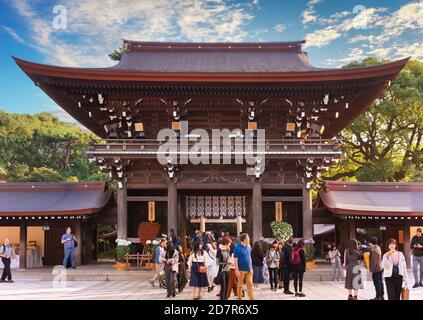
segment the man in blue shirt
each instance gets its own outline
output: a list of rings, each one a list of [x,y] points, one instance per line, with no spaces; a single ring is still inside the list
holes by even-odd
[[[61,242],[64,246],[64,255],[63,266],[66,267],[69,257],[71,260],[71,265],[72,269],[76,269],[75,264],[75,245],[76,239],[75,235],[71,233],[71,229],[69,226],[66,230],[66,233],[62,235]]]
[[[153,277],[149,280],[150,284],[154,287],[155,286],[155,282],[163,273],[164,268],[164,264],[160,262],[160,257],[165,253],[166,243],[166,239],[161,239],[160,244],[156,247],[155,254],[155,273]]]
[[[236,244],[234,251],[234,257],[235,271],[237,278],[237,290],[238,300],[242,300],[242,287],[245,280],[247,288],[247,292],[250,300],[255,300],[254,292],[253,283],[253,275],[251,255],[250,239],[248,234],[244,233],[240,235],[240,242]]]

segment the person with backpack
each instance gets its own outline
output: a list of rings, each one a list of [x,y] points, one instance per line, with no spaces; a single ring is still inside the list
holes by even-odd
[[[219,278],[220,290],[219,296],[220,300],[227,300],[227,290],[229,282],[230,274],[230,259],[231,255],[229,246],[229,240],[226,238],[221,238],[220,245],[216,255],[217,261],[218,261],[219,269],[217,277]]]
[[[285,244],[283,250],[283,252],[284,256],[282,260],[281,258],[283,271],[282,270],[283,275],[284,289],[284,294],[289,295],[295,294],[289,290],[290,279],[291,269],[290,258],[293,244],[293,240],[291,237]]]
[[[0,282],[6,282],[6,278],[7,278],[7,282],[11,283],[15,282],[12,279],[11,269],[10,264],[11,266],[11,259],[16,259],[16,257],[14,253],[14,249],[10,244],[10,242],[8,238],[6,238],[2,246],[0,246],[0,256],[2,260],[4,267],[2,275]]]
[[[71,233],[71,229],[72,228],[68,227],[66,229],[66,233],[62,235],[61,240],[62,245],[63,243],[64,249],[64,255],[63,266],[66,268],[68,261],[69,258],[70,260],[72,269],[76,269],[75,264],[75,248],[77,245],[77,243],[75,235]]]
[[[305,297],[305,295],[302,291],[303,285],[303,276],[306,270],[306,261],[304,247],[304,243],[301,238],[293,247],[291,251],[290,258],[290,264],[293,275],[294,281],[295,297]]]
[[[266,255],[266,263],[268,267],[269,273],[269,278],[270,286],[272,291],[276,291],[278,286],[277,275],[277,271],[279,266],[280,256],[278,249],[278,242],[275,240]]]

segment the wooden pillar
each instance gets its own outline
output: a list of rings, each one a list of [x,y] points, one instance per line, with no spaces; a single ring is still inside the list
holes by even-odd
[[[303,188],[303,198],[302,205],[303,213],[302,211],[303,231],[303,238],[306,239],[312,239],[313,237],[313,232],[312,211],[312,197],[311,190],[304,187]]]
[[[260,179],[253,179],[252,194],[252,239],[253,243],[259,240],[262,235],[262,187]]]
[[[27,250],[27,226],[25,221],[20,222],[20,236],[19,255],[19,268],[22,269],[26,269],[27,265],[26,266]]]
[[[118,239],[126,239],[127,237],[127,189],[125,188],[121,188],[123,189],[118,189],[117,194],[117,235]]]
[[[91,263],[94,259],[94,248],[95,246],[93,236],[94,225],[90,222],[84,222],[83,224],[82,222],[83,236],[83,241],[84,245],[82,248],[82,264],[87,264]]]
[[[183,248],[185,252],[187,248],[186,235],[186,221],[184,207],[182,203],[182,199],[178,196],[178,202],[177,206],[178,214],[178,227],[179,233],[178,235],[181,241],[182,248]]]
[[[236,221],[237,236],[239,236],[242,232],[242,218],[241,216],[237,216]]]
[[[167,211],[167,226],[168,233],[169,235],[170,229],[174,228],[175,234],[178,234],[177,213],[178,209],[177,202],[177,189],[176,182],[173,178],[168,180]]]
[[[79,221],[78,220],[75,226],[75,230],[73,232],[75,236],[78,243],[78,247],[75,248],[75,263],[77,266],[82,265],[82,249],[85,244],[83,243],[83,239],[82,235],[83,229],[81,226],[81,222]]]
[[[407,222],[405,222],[404,225],[404,245],[403,243],[404,249],[404,253],[406,261],[407,267],[410,268],[411,268],[411,250],[410,246],[411,242],[410,228],[410,224]]]
[[[200,230],[203,234],[206,230],[206,218],[204,216],[200,216]]]

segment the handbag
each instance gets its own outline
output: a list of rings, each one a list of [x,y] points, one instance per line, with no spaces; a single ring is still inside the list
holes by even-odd
[[[213,283],[216,285],[220,285],[221,283],[220,274],[219,274],[213,279]]]
[[[198,273],[206,273],[207,272],[207,268],[204,266],[199,266],[198,269]]]
[[[407,287],[403,287],[401,291],[401,300],[409,300],[410,291]]]

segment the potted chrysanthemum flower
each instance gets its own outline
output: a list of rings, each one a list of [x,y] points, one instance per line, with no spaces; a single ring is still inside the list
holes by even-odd
[[[129,263],[126,262],[126,255],[130,253],[130,248],[131,242],[125,239],[116,239],[116,245],[117,243],[116,250],[116,262],[115,266],[116,270],[121,271],[129,270]]]

